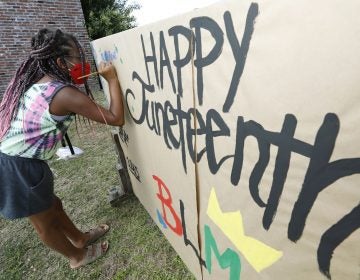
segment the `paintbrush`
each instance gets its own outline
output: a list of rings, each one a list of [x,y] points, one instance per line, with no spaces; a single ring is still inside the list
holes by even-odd
[[[92,73],[78,77],[77,79],[80,79],[94,75],[99,74],[99,72],[92,72]]]

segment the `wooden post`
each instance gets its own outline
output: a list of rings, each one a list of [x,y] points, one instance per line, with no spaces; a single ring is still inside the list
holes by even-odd
[[[112,130],[111,131],[113,140],[115,144],[116,150],[118,157],[118,162],[116,165],[116,167],[119,173],[121,184],[123,186],[121,186],[125,194],[132,194],[133,192],[132,186],[128,172],[126,159],[120,143],[120,138],[119,134],[118,129],[114,129]]]

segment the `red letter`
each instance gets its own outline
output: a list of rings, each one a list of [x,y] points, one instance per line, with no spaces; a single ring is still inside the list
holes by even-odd
[[[156,180],[158,184],[159,191],[157,194],[157,196],[160,200],[162,204],[163,214],[162,212],[164,220],[171,230],[177,234],[177,235],[182,236],[183,232],[181,221],[175,211],[172,207],[172,200],[171,195],[167,187],[163,181],[158,177],[155,175],[153,175],[154,180]],[[165,205],[170,211],[175,221],[175,226],[172,225],[168,222],[165,209]],[[163,194],[163,190],[165,190],[167,197],[165,198]]]

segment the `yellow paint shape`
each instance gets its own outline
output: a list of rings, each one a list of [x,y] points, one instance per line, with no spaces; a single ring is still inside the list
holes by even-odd
[[[282,257],[283,253],[280,251],[276,250],[256,239],[245,235],[243,220],[240,211],[234,212],[223,213],[220,207],[214,188],[213,188],[210,195],[207,213],[212,220],[224,233],[228,237],[256,271],[259,272],[270,266]]]

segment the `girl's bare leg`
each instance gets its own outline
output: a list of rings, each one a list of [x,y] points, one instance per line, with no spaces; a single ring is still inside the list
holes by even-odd
[[[78,248],[83,248],[90,237],[90,235],[82,232],[75,226],[66,213],[63,208],[61,200],[57,197],[55,197],[54,206],[60,225],[61,229],[68,239],[70,239],[74,246]]]
[[[80,262],[84,257],[86,253],[86,249],[80,249],[76,247],[72,244],[64,233],[63,228],[63,222],[59,217],[58,211],[55,204],[49,209],[40,213],[30,216],[29,219],[31,223],[34,227],[40,238],[47,246],[53,249],[66,257],[70,260],[70,264],[74,266]]]

